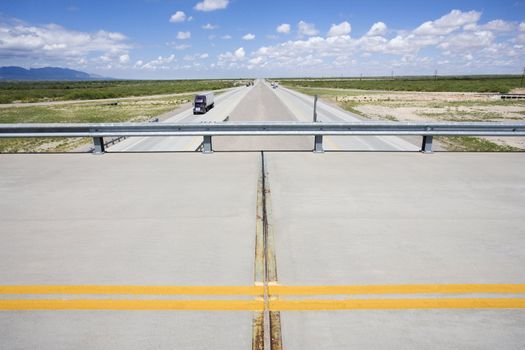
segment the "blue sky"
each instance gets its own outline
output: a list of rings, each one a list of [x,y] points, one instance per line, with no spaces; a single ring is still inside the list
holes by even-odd
[[[525,0],[497,1],[398,1],[306,0],[300,1],[256,0],[143,0],[119,1],[3,0],[0,4],[0,65],[18,65],[26,67],[61,66],[119,78],[151,78],[156,79],[241,77],[390,75],[393,70],[396,75],[433,74],[435,70],[442,74],[520,73],[525,63]]]

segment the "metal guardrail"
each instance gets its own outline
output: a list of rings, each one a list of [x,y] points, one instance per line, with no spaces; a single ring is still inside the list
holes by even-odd
[[[401,122],[367,122],[345,123],[305,122],[247,122],[241,123],[219,122],[174,124],[164,123],[127,123],[105,124],[0,124],[0,138],[25,137],[92,137],[94,141],[94,153],[105,153],[103,137],[122,137],[199,136],[203,137],[202,153],[212,153],[212,136],[302,136],[306,135],[315,136],[314,152],[323,152],[323,136],[330,135],[359,135],[380,136],[391,135],[395,136],[412,135],[422,136],[423,140],[421,150],[427,153],[432,152],[432,136],[525,136],[525,123],[423,123]]]

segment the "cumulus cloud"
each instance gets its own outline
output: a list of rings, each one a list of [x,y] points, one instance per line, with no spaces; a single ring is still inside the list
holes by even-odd
[[[124,54],[119,56],[119,62],[123,64],[125,64],[129,63],[130,59],[130,58],[129,54]]]
[[[386,24],[382,22],[377,22],[375,23],[374,23],[366,35],[369,36],[383,36],[387,34],[388,30]]]
[[[233,52],[226,52],[219,55],[218,58],[217,66],[224,67],[228,67],[232,68],[238,66],[238,62],[244,60],[246,56],[246,53],[243,47],[239,48]]]
[[[172,15],[169,20],[169,21],[173,23],[184,22],[186,19],[186,14],[182,11],[178,11]]]
[[[309,23],[302,21],[301,20],[298,24],[298,31],[299,35],[306,36],[313,36],[318,34],[319,33],[314,24]]]
[[[250,41],[255,39],[255,35],[251,33],[249,33],[245,35],[242,38],[243,40]]]
[[[289,24],[283,23],[285,24],[279,24],[281,25],[277,26],[276,31],[279,33],[286,34],[290,33],[291,29],[291,28],[290,24]]]
[[[159,70],[157,69],[163,70],[170,69],[169,63],[170,64],[176,61],[175,55],[172,54],[172,55],[164,57],[162,56],[158,56],[158,58],[145,63],[141,60],[137,61],[134,67],[136,68],[148,70]]]
[[[180,40],[186,40],[190,38],[191,38],[191,32],[188,31],[184,32],[180,31],[179,33],[178,31],[176,38]]]
[[[202,29],[209,30],[213,30],[218,28],[218,26],[216,25],[210,24],[212,23],[207,23],[207,24],[202,26]]]
[[[332,25],[327,35],[329,37],[333,37],[347,35],[351,32],[351,26],[349,22],[345,21],[337,25],[335,24]]]
[[[51,24],[39,26],[29,25],[20,21],[5,21],[0,24],[0,58],[23,58],[32,62],[43,59],[57,61],[86,62],[86,56],[99,56],[108,61],[119,61],[119,57],[127,54],[131,48],[125,35],[120,33],[101,30],[94,32],[83,32],[70,30],[55,24]]]
[[[453,71],[460,71],[474,66],[495,68],[518,66],[525,57],[525,22],[519,23],[494,20],[484,24],[479,22],[481,13],[476,11],[463,11],[453,10],[440,18],[425,22],[413,29],[390,31],[385,23],[377,22],[372,25],[366,34],[358,38],[350,38],[351,27],[349,23],[334,24],[326,38],[317,36],[315,27],[302,25],[303,29],[300,34],[304,37],[298,40],[291,40],[270,46],[264,46],[251,53],[244,62],[237,62],[233,67],[250,69],[259,68],[274,72],[278,70],[285,73],[301,71],[301,67],[331,74],[341,66],[351,70],[358,66],[381,70],[386,66],[418,74],[424,67],[439,66],[441,70],[446,66]],[[425,48],[433,48],[431,56],[422,54]],[[390,33],[395,34],[390,37],[386,36]]]
[[[209,12],[207,11],[212,11],[221,9],[225,9],[229,4],[229,0],[204,0],[204,1],[197,3],[194,8],[195,10]]]
[[[459,10],[452,10],[451,12],[434,21],[428,21],[422,24],[414,30],[414,33],[420,35],[445,35],[459,29],[463,26],[475,23],[479,20],[481,16],[481,12],[473,11],[463,12]]]

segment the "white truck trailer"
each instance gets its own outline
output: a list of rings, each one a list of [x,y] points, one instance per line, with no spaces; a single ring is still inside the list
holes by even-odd
[[[193,107],[193,114],[203,114],[210,110],[210,109],[214,107],[214,93],[212,92],[204,92],[206,93],[201,93],[196,95],[194,100]]]

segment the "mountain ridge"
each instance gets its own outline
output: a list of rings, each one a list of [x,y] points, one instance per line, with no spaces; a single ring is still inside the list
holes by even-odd
[[[0,80],[32,81],[77,81],[100,80],[107,80],[113,78],[101,77],[101,76],[67,68],[57,67],[52,67],[32,68],[28,69],[17,66],[4,66],[0,68]]]

